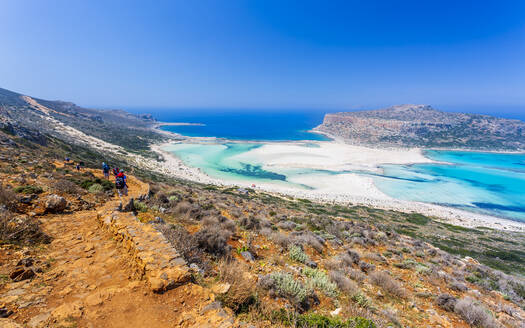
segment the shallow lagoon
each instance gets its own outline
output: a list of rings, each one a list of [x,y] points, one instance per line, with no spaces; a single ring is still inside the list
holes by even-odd
[[[525,222],[525,154],[508,154],[434,150],[425,152],[425,156],[441,163],[402,165],[381,165],[382,171],[372,170],[323,169],[304,167],[285,167],[266,163],[267,158],[253,156],[251,151],[265,144],[262,143],[226,143],[224,144],[181,144],[171,145],[166,149],[174,154],[188,165],[199,168],[210,176],[229,181],[240,181],[254,183],[269,182],[301,189],[315,189],[316,185],[305,183],[303,181],[314,181],[339,174],[354,173],[372,178],[377,188],[388,196],[399,199],[432,203],[454,207],[485,214],[508,218]],[[312,147],[313,143],[301,143],[302,147]],[[306,163],[312,158],[302,158]],[[315,179],[304,179],[304,177],[315,177]]]

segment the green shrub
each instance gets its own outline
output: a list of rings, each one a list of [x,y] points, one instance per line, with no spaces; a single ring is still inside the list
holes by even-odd
[[[39,194],[43,192],[43,190],[41,187],[32,185],[29,185],[25,186],[21,186],[14,188],[15,193],[32,194]]]
[[[290,259],[301,263],[306,263],[309,259],[308,255],[304,252],[300,246],[294,244],[290,244],[288,248],[289,254]]]
[[[88,192],[93,193],[99,193],[104,191],[104,189],[102,185],[95,183],[88,187]]]
[[[303,272],[308,279],[307,284],[311,289],[319,289],[323,291],[327,296],[332,297],[336,297],[338,293],[338,289],[336,284],[331,282],[327,274],[320,270],[307,267],[303,268]]]
[[[360,307],[365,308],[371,308],[372,305],[370,300],[363,294],[362,293],[358,293],[352,296],[352,300],[360,306]]]
[[[294,279],[292,275],[285,273],[279,272],[270,274],[269,277],[272,281],[271,286],[281,297],[284,297],[290,300],[295,304],[305,303],[307,299],[312,293],[311,289],[306,287],[298,281]]]
[[[89,191],[90,187],[95,184],[98,184],[102,186],[103,190],[104,191],[108,191],[113,189],[113,183],[110,181],[105,179],[95,178],[96,179],[88,180],[84,180],[79,183],[80,187],[81,187]]]
[[[299,314],[281,309],[282,310],[272,312],[269,319],[274,323],[279,323],[285,326],[289,326],[305,328],[376,328],[376,325],[371,320],[361,317],[354,317],[346,320],[336,317],[330,317],[323,315],[314,313],[306,314]]]
[[[146,212],[148,210],[148,206],[145,203],[138,201],[135,200],[134,202],[134,206],[137,211],[142,212]]]

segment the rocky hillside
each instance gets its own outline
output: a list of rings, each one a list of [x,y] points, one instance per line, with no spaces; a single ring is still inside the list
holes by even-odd
[[[174,179],[140,165],[146,158],[128,154],[124,143],[100,145],[101,140],[58,119],[64,112],[40,101],[21,98],[29,107],[15,99],[13,107],[9,107],[9,125],[0,132],[0,327],[298,327],[302,328],[447,327],[523,327],[525,316],[525,234],[480,227],[473,229],[447,224],[436,218],[366,207],[316,203],[242,188],[204,185]],[[112,180],[103,179],[100,170],[102,159],[127,171],[130,196],[118,198]],[[20,111],[53,122],[37,130],[21,117]],[[71,138],[76,131],[99,141],[76,144]],[[67,156],[75,163],[83,162],[87,165],[78,172],[72,164],[62,161]]]
[[[100,150],[116,148],[112,145],[119,145],[127,151],[143,154],[147,153],[150,142],[160,140],[165,137],[154,132],[149,128],[156,122],[149,114],[134,115],[121,110],[100,110],[83,108],[69,102],[44,100],[24,95],[0,88],[0,128],[7,132],[24,136],[31,140],[39,139],[42,144],[42,138],[37,135],[33,136],[26,135],[28,130],[38,131],[39,134],[45,134],[66,140],[73,144],[82,145],[91,147],[95,146]]]
[[[503,119],[485,115],[442,112],[427,105],[399,105],[377,110],[335,113],[325,115],[323,123],[314,129],[353,144],[377,146],[410,147],[439,147],[496,150],[525,150],[525,122],[517,120]]]

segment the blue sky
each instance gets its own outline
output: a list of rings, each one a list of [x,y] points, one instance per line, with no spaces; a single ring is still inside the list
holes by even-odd
[[[425,103],[452,110],[511,112],[525,109],[525,1],[269,1],[94,1],[41,1],[7,0],[0,3],[0,87],[43,98],[69,100],[85,106],[109,107],[238,108],[283,108],[330,109],[372,108],[401,103]]]

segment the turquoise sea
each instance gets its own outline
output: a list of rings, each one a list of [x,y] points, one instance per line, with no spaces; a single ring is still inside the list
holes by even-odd
[[[438,204],[466,210],[525,222],[525,154],[510,154],[436,150],[425,150],[424,155],[440,163],[407,165],[383,165],[381,174],[365,171],[351,172],[371,177],[379,190],[393,198]],[[182,117],[166,117],[160,120],[205,123],[207,126],[175,127],[165,127],[167,129],[191,136],[212,136],[241,141],[210,144],[182,144],[172,145],[167,149],[183,160],[188,165],[200,168],[209,175],[216,178],[254,183],[270,182],[303,189],[316,189],[313,185],[292,183],[300,176],[311,175],[319,179],[348,172],[343,171],[316,170],[307,168],[295,169],[286,169],[267,165],[257,157],[245,156],[249,152],[265,143],[241,142],[255,140],[270,142],[290,140],[306,140],[301,144],[305,147],[316,147],[319,140],[324,140],[324,137],[306,132],[320,123],[323,115],[298,113],[276,115],[251,113],[244,118],[240,114],[232,115],[227,114],[208,117],[201,115]]]

